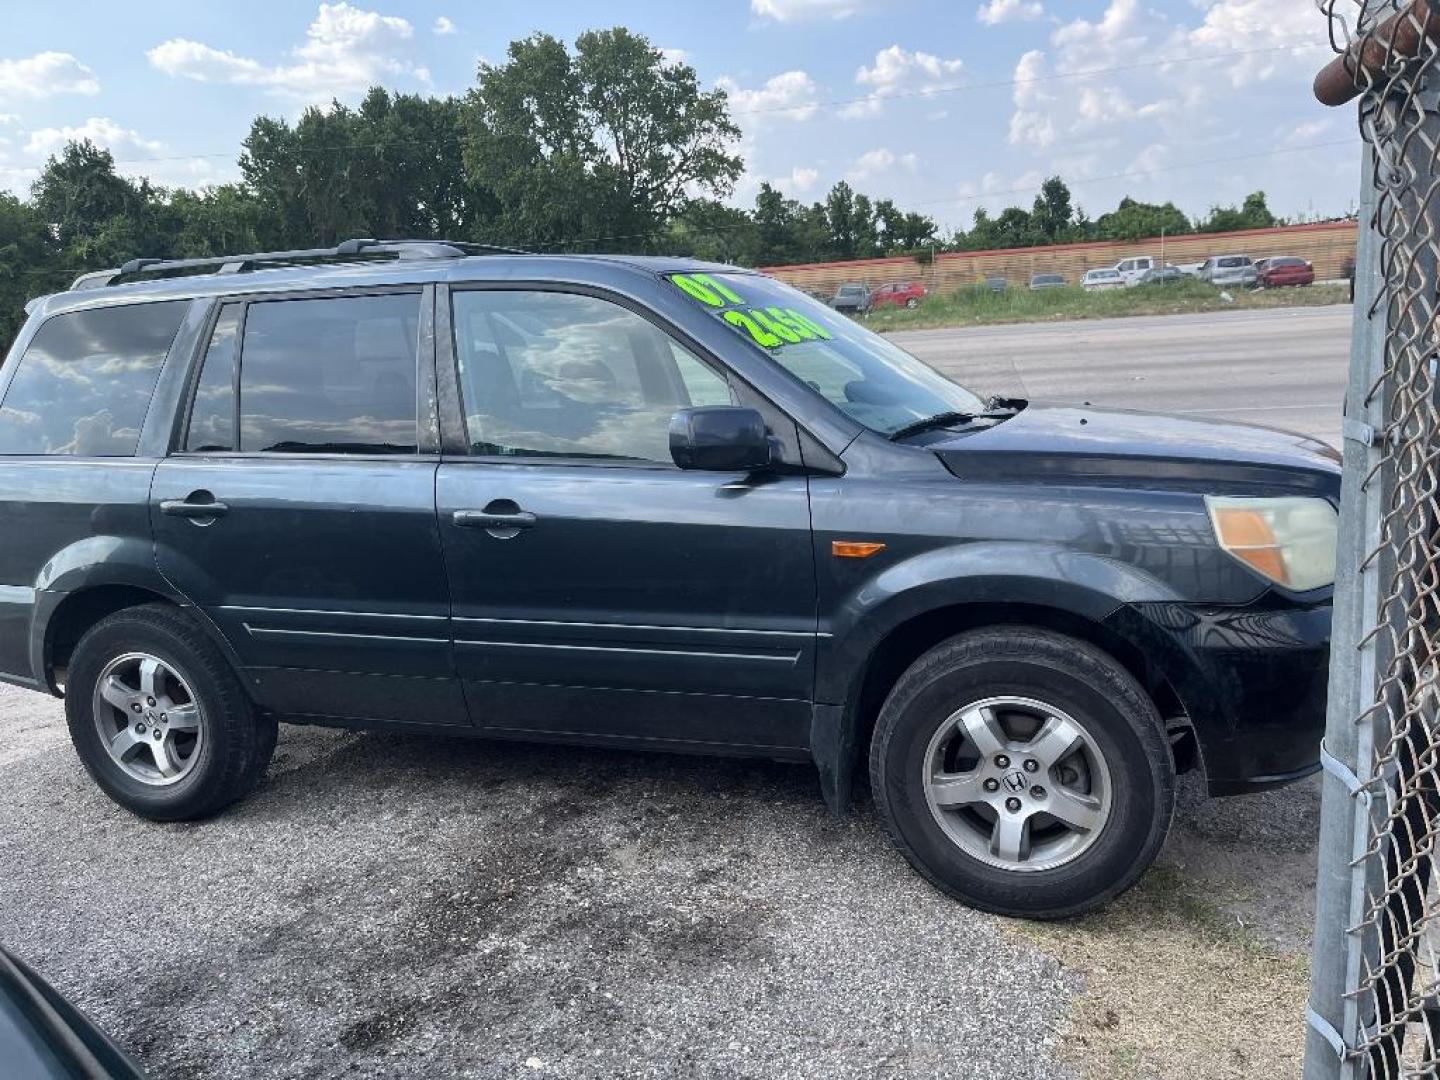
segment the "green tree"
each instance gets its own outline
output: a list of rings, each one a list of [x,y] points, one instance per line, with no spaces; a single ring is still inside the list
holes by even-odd
[[[1102,215],[1095,223],[1094,232],[1097,239],[1131,241],[1160,235],[1162,231],[1167,235],[1191,234],[1193,227],[1187,216],[1170,202],[1159,205],[1139,202],[1127,196],[1123,198],[1115,211]]]
[[[1271,227],[1284,223],[1269,211],[1266,194],[1262,191],[1257,191],[1247,195],[1240,208],[1214,206],[1205,220],[1199,223],[1197,231],[1209,233]]]
[[[580,34],[573,55],[559,39],[544,33],[511,44],[504,65],[481,64],[477,88],[467,96],[463,115],[467,136],[464,158],[468,177],[497,200],[499,232],[525,245],[566,247],[593,236],[595,245],[615,249],[645,249],[693,197],[725,198],[743,169],[743,161],[729,150],[741,132],[730,120],[723,90],[702,91],[692,66],[668,63],[646,38],[620,28]]]
[[[1031,213],[1033,229],[1041,243],[1053,244],[1067,242],[1074,239],[1074,217],[1070,189],[1059,176],[1054,176],[1043,182],[1040,194],[1035,199]]]
[[[59,247],[54,235],[34,208],[10,194],[0,194],[0,357],[25,319],[24,305],[31,297],[65,287],[72,275],[59,264]]]
[[[293,126],[285,120],[261,116],[253,122],[239,161],[246,185],[262,209],[261,241],[266,247],[327,245],[354,236],[463,238],[481,229],[479,220],[494,212],[490,201],[467,183],[463,161],[462,104],[457,99],[395,94],[375,86],[355,110],[336,102],[328,108],[308,108]]]

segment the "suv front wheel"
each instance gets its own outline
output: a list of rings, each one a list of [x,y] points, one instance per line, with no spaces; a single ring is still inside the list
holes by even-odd
[[[258,715],[221,651],[182,611],[160,604],[123,610],[99,622],[82,637],[71,658],[66,686],[66,716],[73,745],[93,779],[113,800],[141,816],[161,822],[206,817],[245,795],[258,783],[273,753],[278,729],[274,719]]]
[[[1147,694],[1124,668],[1090,644],[1047,631],[1016,627],[964,633],[930,650],[900,677],[881,710],[871,748],[871,776],[877,807],[891,837],[910,862],[933,883],[971,906],[1000,914],[1036,918],[1059,918],[1099,908],[1133,884],[1154,859],[1166,836],[1174,807],[1174,769],[1160,718]]]

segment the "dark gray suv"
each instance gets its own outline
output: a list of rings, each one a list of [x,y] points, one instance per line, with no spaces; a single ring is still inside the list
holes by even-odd
[[[1247,426],[979,397],[805,295],[758,274],[675,259],[537,256],[438,242],[352,241],[335,248],[163,263],[135,262],[38,301],[0,372],[0,679],[64,696],[73,745],[98,784],[120,804],[157,821],[209,815],[256,787],[284,721],[814,761],[825,799],[838,813],[866,768],[880,815],[905,856],[936,885],[981,908],[1033,916],[1063,916],[1104,903],[1138,878],[1165,839],[1177,772],[1202,766],[1216,795],[1280,785],[1315,770],[1323,711],[1339,478],[1335,453],[1303,437]]]

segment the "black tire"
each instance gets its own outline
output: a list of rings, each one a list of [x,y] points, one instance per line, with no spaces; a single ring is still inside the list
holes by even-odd
[[[83,636],[75,648],[69,666],[65,700],[67,722],[74,747],[94,781],[114,801],[142,817],[157,821],[180,821],[207,817],[246,795],[260,782],[276,745],[278,726],[273,718],[258,714],[222,652],[194,622],[178,608],[157,604],[123,610],[100,621]],[[131,777],[106,751],[95,719],[94,698],[98,678],[112,660],[140,650],[183,672],[198,705],[204,736],[196,751],[200,756],[188,773],[168,787],[152,787]]]
[[[1105,653],[1084,642],[1048,631],[1025,627],[1001,627],[958,635],[927,652],[900,677],[883,705],[871,743],[870,772],[875,801],[887,833],[911,864],[937,887],[976,909],[1010,916],[1049,919],[1078,915],[1105,905],[1137,881],[1159,852],[1168,831],[1175,803],[1175,773],[1160,717],[1148,695],[1129,673]],[[1008,694],[1037,699],[1064,710],[1085,728],[1103,754],[1113,781],[1110,815],[1092,842],[1073,861],[1048,869],[1021,870],[996,867],[970,853],[948,835],[931,811],[924,781],[927,747],[946,719],[965,704]]]

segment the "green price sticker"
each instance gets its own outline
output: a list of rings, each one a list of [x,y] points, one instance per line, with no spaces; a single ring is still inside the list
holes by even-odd
[[[744,297],[724,282],[708,274],[674,274],[669,280],[693,299],[709,308],[729,325],[748,334],[762,348],[775,349],[784,345],[816,340],[830,340],[834,336],[819,323],[794,309],[775,306],[763,307],[747,305]]]

